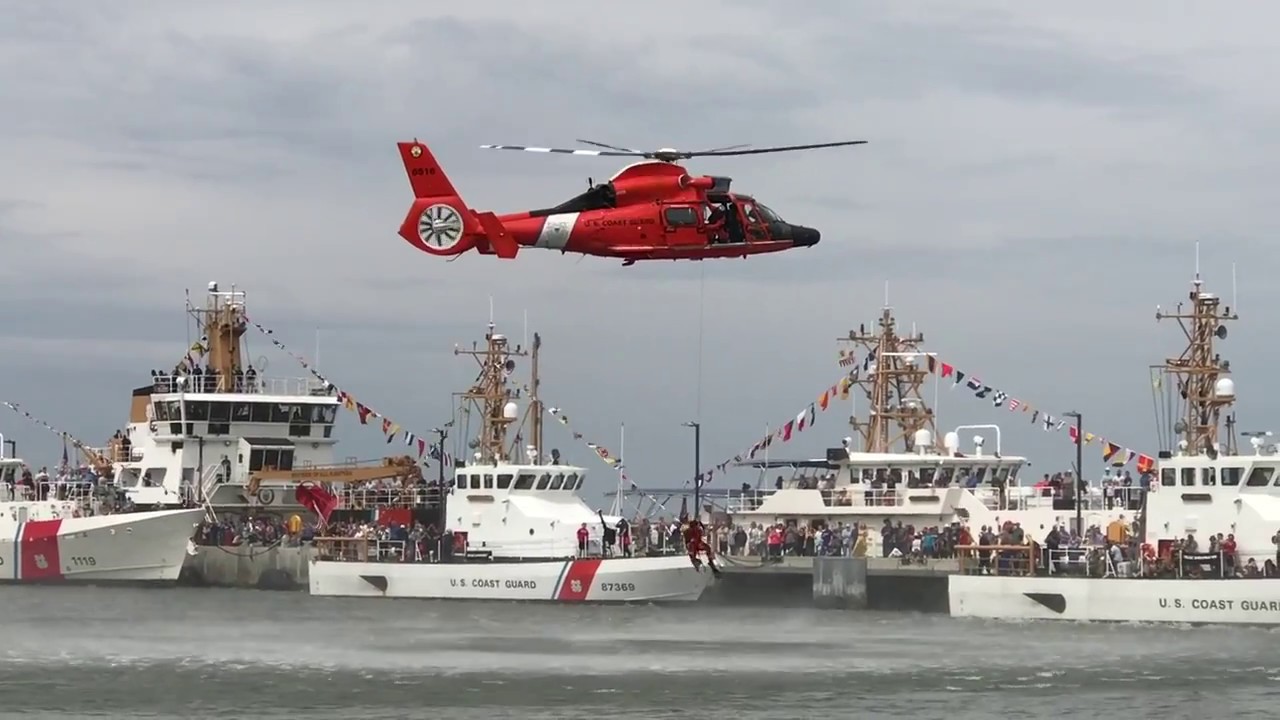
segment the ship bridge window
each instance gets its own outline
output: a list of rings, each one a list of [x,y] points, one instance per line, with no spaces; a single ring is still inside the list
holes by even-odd
[[[484,474],[483,477],[483,489],[494,489],[494,475],[490,474]]]
[[[1236,467],[1223,467],[1221,470],[1221,486],[1237,486],[1241,483],[1242,468]]]
[[[1008,467],[1001,467],[993,470],[993,483],[997,485],[1007,485],[1009,480],[1010,474],[1012,469]]]
[[[1181,471],[1181,486],[1194,486],[1197,469],[1193,468],[1183,468]]]
[[[288,471],[293,469],[294,450],[290,448],[253,448],[250,452],[249,471],[254,472],[269,469]]]
[[[232,404],[231,416],[232,422],[251,422],[251,412],[249,403],[236,402]]]
[[[1172,487],[1176,485],[1176,470],[1172,468],[1161,468],[1161,485],[1167,487]]]
[[[954,468],[944,467],[939,469],[936,482],[936,486],[943,487],[951,485],[954,478]]]
[[[556,474],[553,478],[550,485],[549,490],[560,490],[564,483],[565,477],[561,474]]]
[[[563,490],[570,491],[576,490],[578,483],[578,475],[570,473],[566,478],[563,486]]]
[[[332,424],[336,422],[337,405],[313,405],[311,409],[311,422],[323,424]]]
[[[538,479],[536,487],[537,490],[546,490],[551,480],[550,474],[542,474]]]
[[[466,489],[467,485],[467,475],[458,474],[455,479],[455,487],[459,489]]]
[[[1246,481],[1245,485],[1251,487],[1263,487],[1270,484],[1274,473],[1274,468],[1266,466],[1255,466],[1251,471]]]
[[[1217,486],[1217,476],[1216,469],[1212,467],[1202,469],[1202,484],[1206,486]]]
[[[514,485],[514,490],[532,490],[536,476],[532,474],[523,473],[518,476]]]
[[[470,489],[481,489],[481,476],[478,474],[472,474],[470,477]]]
[[[208,403],[209,409],[208,420],[212,422],[227,423],[231,421],[232,403],[219,401],[212,401]]]
[[[259,423],[266,423],[271,422],[271,405],[266,403],[249,403],[249,416],[250,422]]]
[[[270,422],[277,423],[289,423],[300,422],[302,419],[302,408],[298,405],[272,403],[268,405],[270,413]]]
[[[499,474],[497,477],[497,489],[510,489],[512,484],[513,476],[512,474]]]
[[[210,409],[208,401],[188,401],[186,404],[186,419],[189,421],[208,421]]]
[[[937,473],[936,468],[928,467],[919,469],[919,480],[922,487],[929,487],[933,486]]]

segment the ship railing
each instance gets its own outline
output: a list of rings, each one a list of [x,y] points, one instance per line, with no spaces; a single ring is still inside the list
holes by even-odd
[[[1068,493],[1054,493],[1050,487],[1015,486],[1004,489],[983,485],[971,490],[992,511],[1040,509],[1050,509],[1060,511],[1075,511],[1075,499]],[[1107,510],[1125,510],[1138,511],[1141,507],[1144,489],[1139,487],[1125,487],[1111,488],[1111,494],[1100,488],[1091,486],[1082,498],[1084,504],[1082,511],[1097,512]]]
[[[21,483],[0,483],[0,501],[16,502],[23,501],[65,501],[87,505],[95,499],[95,484],[78,478],[74,480],[58,481],[54,480],[37,482],[33,485]]]
[[[195,375],[162,375],[153,377],[153,390],[157,393],[252,394],[284,396],[327,396],[335,393],[333,386],[322,382],[313,377],[275,377],[245,376],[227,377],[210,373]]]
[[[1033,574],[1036,566],[1035,558],[1037,549],[1031,545],[1000,545],[958,545],[956,549],[960,572],[964,574],[979,575],[1024,576]]]
[[[408,488],[363,488],[341,487],[335,492],[338,502],[336,509],[343,510],[360,510],[382,508],[415,507],[430,507],[440,504],[441,490],[435,486]]]

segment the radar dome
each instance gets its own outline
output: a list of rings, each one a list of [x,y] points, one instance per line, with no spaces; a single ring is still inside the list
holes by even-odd
[[[514,402],[508,402],[503,408],[503,415],[504,419],[513,420],[517,419],[519,415],[519,406]]]
[[[927,429],[919,429],[914,434],[914,445],[918,448],[928,447],[933,445],[933,434]]]
[[[1215,397],[1219,399],[1230,399],[1235,397],[1235,390],[1234,381],[1230,378],[1224,378],[1217,379],[1214,389]]]
[[[949,452],[953,453],[958,452],[960,445],[959,434],[953,431],[945,434],[944,439],[944,445]]]

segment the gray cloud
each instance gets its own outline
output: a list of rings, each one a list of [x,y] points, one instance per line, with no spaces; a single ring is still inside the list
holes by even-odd
[[[0,32],[0,125],[0,277],[6,292],[0,312],[0,393],[90,439],[106,437],[123,418],[128,390],[183,351],[182,293],[214,279],[248,288],[252,315],[306,355],[321,327],[322,367],[339,383],[407,426],[427,429],[449,415],[449,391],[471,380],[472,368],[451,353],[483,332],[491,298],[503,329],[519,335],[525,314],[547,340],[546,399],[569,410],[580,430],[608,445],[624,421],[632,477],[649,485],[680,484],[688,474],[682,421],[702,410],[707,458],[738,452],[766,425],[792,417],[838,375],[833,339],[878,312],[886,279],[903,322],[917,322],[937,352],[1014,395],[1047,408],[1077,403],[1099,430],[1146,450],[1153,440],[1145,366],[1176,350],[1177,334],[1150,322],[1153,306],[1182,298],[1196,239],[1222,293],[1234,260],[1242,267],[1240,297],[1248,321],[1227,343],[1243,389],[1258,387],[1272,353],[1254,315],[1276,300],[1258,271],[1274,263],[1277,98],[1263,79],[1278,63],[1261,16],[1153,16],[1128,9],[1049,8],[1019,3],[947,5],[708,3],[679,7],[680,22],[658,23],[651,5],[600,10],[590,2],[445,10],[413,6],[231,2],[180,7],[17,5]],[[416,135],[430,143],[464,197],[476,207],[510,210],[559,202],[618,167],[609,161],[482,152],[480,143],[566,144],[575,136],[646,147],[864,139],[872,144],[850,150],[698,163],[692,169],[726,175],[786,217],[824,230],[821,246],[780,256],[707,263],[637,265],[526,252],[515,263],[471,256],[448,264],[415,252],[394,234],[411,200],[393,143]],[[1067,463],[1069,444],[942,387],[941,412],[948,423],[1007,420],[1005,444],[1045,465]],[[831,410],[794,450],[813,454],[847,432]],[[49,438],[0,414],[0,428],[49,460],[58,450]],[[348,424],[343,452],[367,457],[386,451],[378,436]],[[1276,408],[1254,393],[1240,414],[1258,422]],[[273,353],[272,373],[300,373]],[[581,454],[569,437],[551,438],[561,449]]]

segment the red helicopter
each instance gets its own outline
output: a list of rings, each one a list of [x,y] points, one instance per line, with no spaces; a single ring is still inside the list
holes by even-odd
[[[470,249],[508,259],[515,258],[521,246],[623,259],[625,267],[639,260],[668,260],[742,257],[816,245],[820,238],[819,230],[783,221],[779,215],[750,196],[730,192],[730,177],[690,175],[677,161],[698,157],[750,155],[864,144],[854,141],[748,149],[736,146],[693,152],[668,149],[646,152],[584,140],[577,141],[601,150],[544,148],[504,145],[483,145],[487,149],[597,156],[642,158],[601,184],[588,183],[589,190],[555,207],[501,215],[471,209],[464,203],[427,146],[416,140],[397,144],[416,198],[398,233],[413,246],[426,253],[454,258]]]

